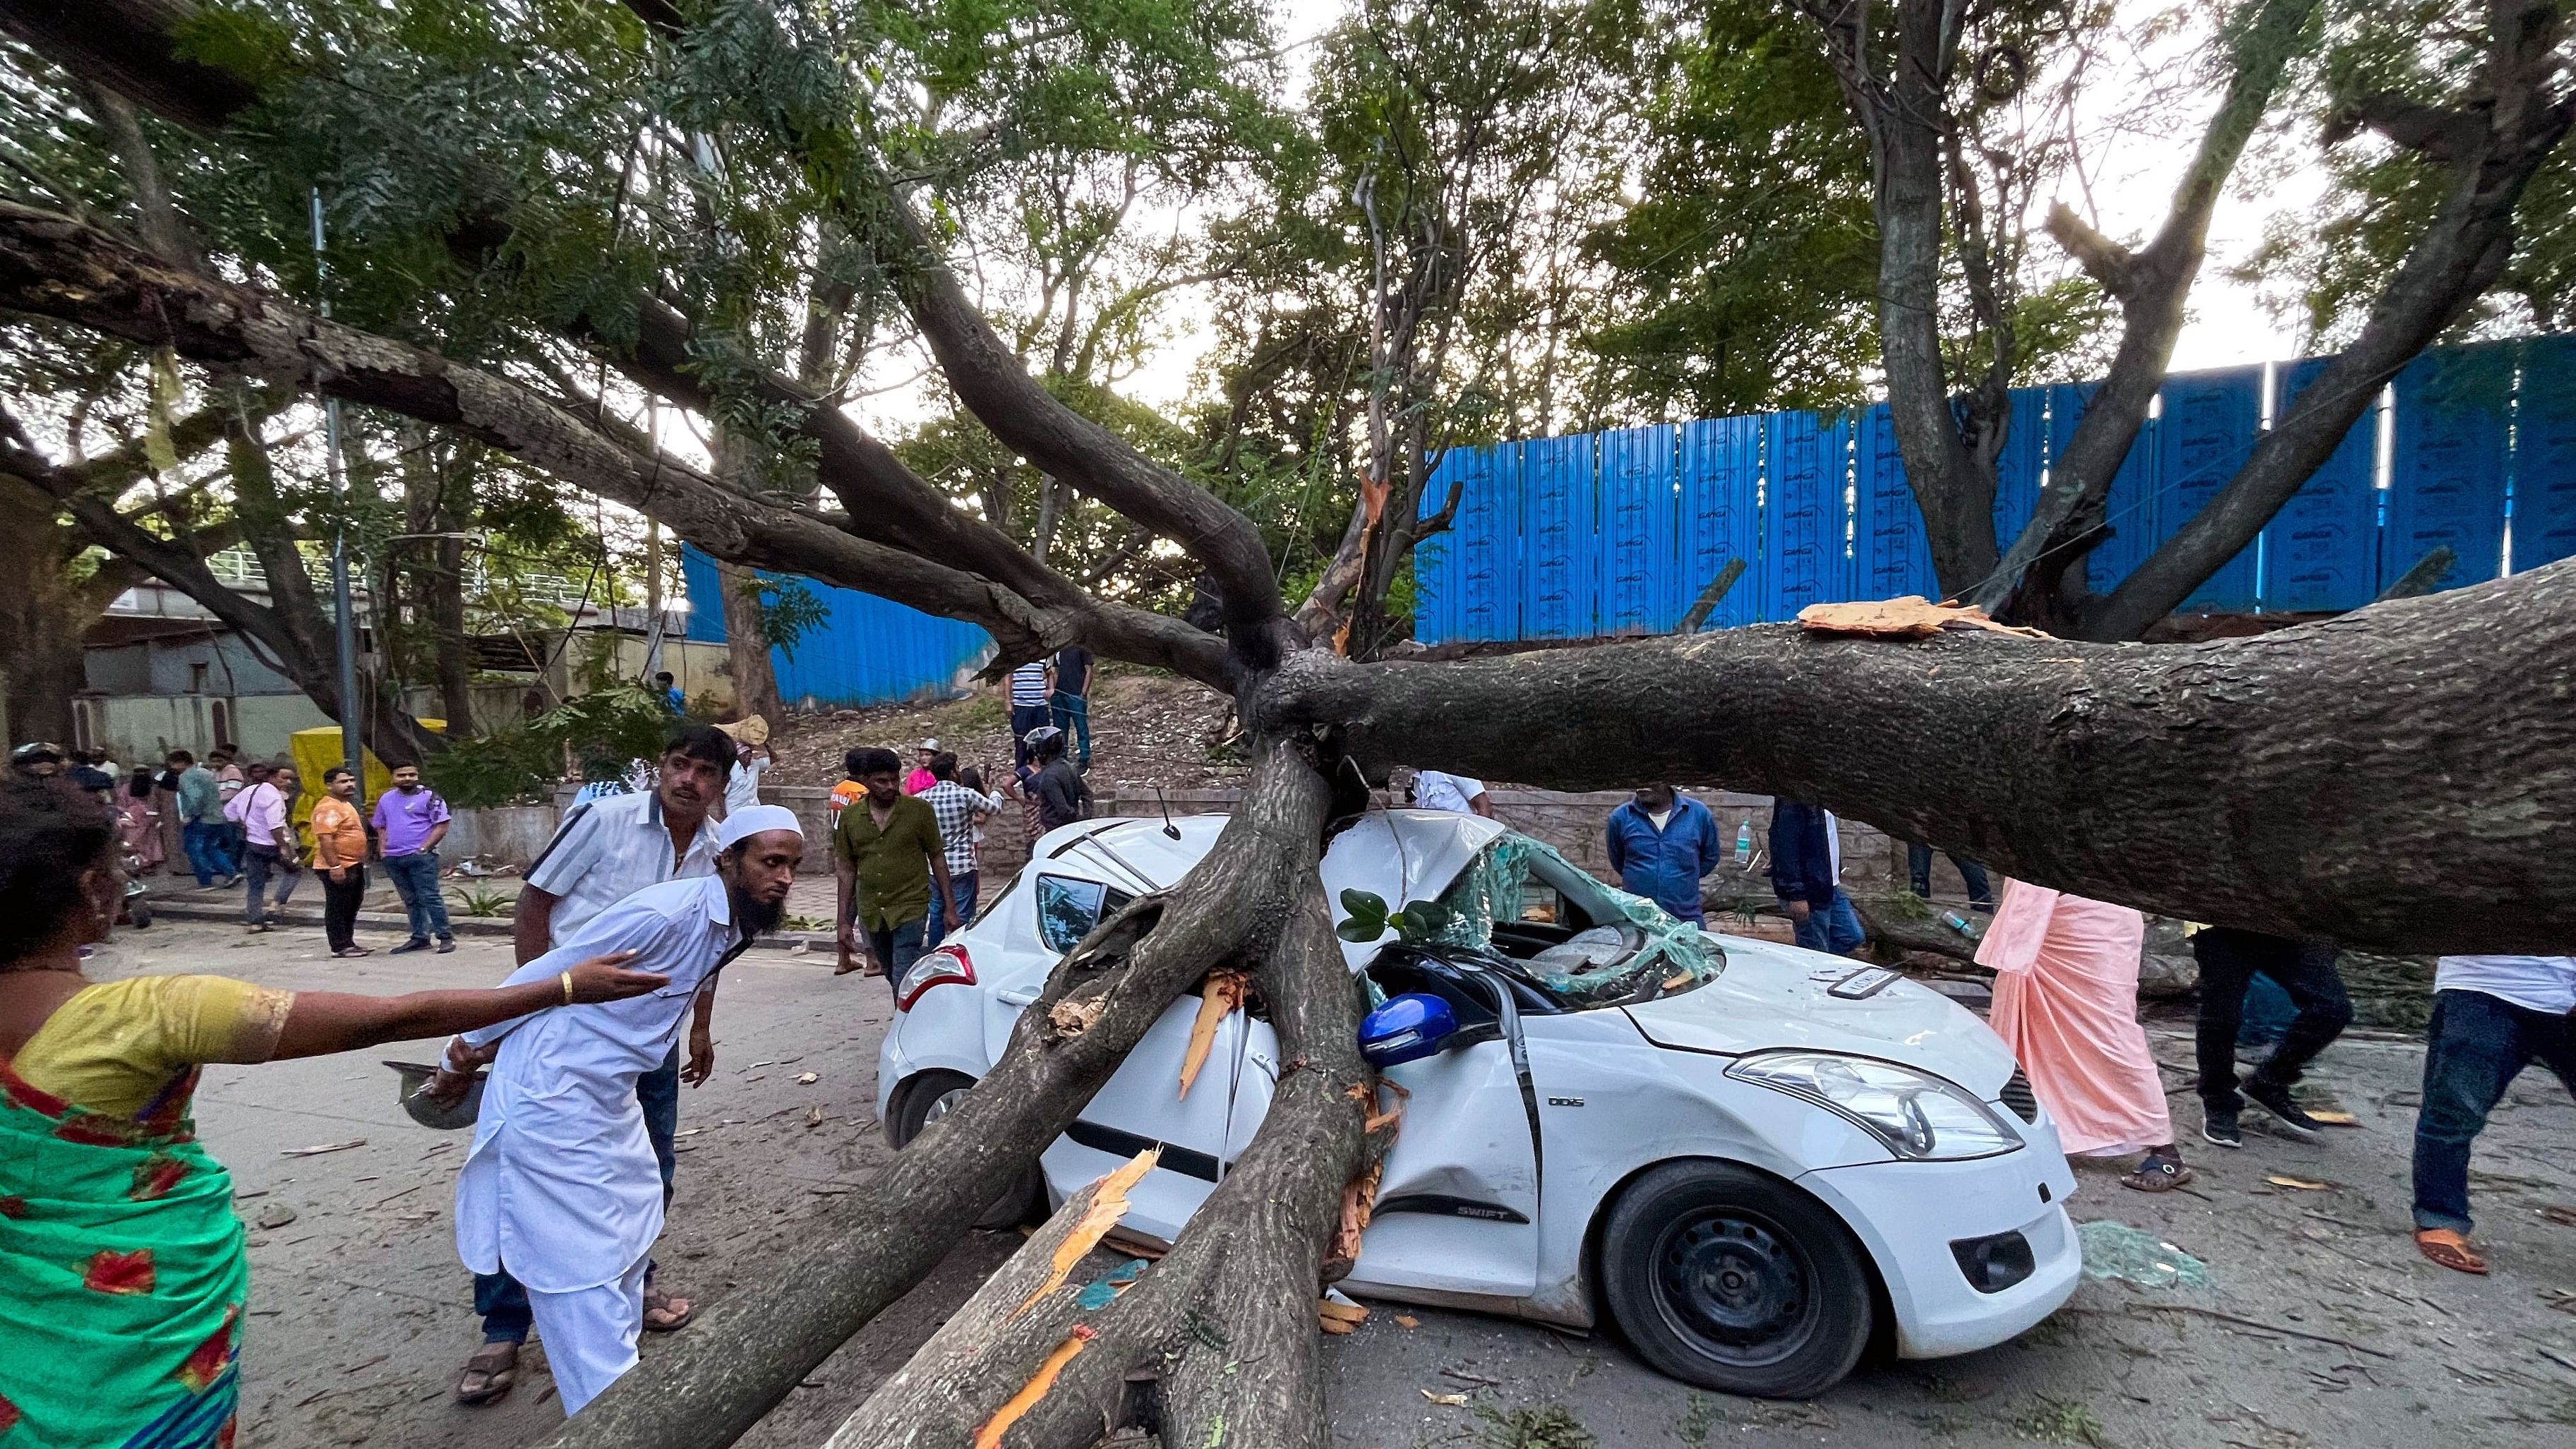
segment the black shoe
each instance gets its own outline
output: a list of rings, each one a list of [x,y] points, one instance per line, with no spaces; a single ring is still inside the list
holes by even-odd
[[[452,936],[443,936],[438,938],[436,948],[437,954],[445,954],[453,952],[456,948],[456,942]]]
[[[387,954],[403,954],[428,950],[432,944],[428,938],[416,937],[409,939],[402,944],[390,949]]]
[[[2237,1113],[2205,1109],[2203,1133],[2204,1140],[2214,1145],[2227,1148],[2241,1148],[2242,1142]]]
[[[2277,1127],[2295,1139],[2309,1141],[2322,1140],[2325,1126],[2297,1106],[2286,1087],[2256,1080],[2247,1082],[2242,1090],[2245,1097],[2273,1117]]]

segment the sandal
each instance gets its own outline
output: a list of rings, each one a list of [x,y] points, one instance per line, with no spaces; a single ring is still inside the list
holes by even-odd
[[[2422,1256],[2445,1268],[2472,1275],[2486,1275],[2489,1271],[2489,1263],[2472,1248],[2463,1234],[2450,1229],[2425,1229],[2414,1232],[2414,1240]]]
[[[455,1392],[456,1403],[477,1406],[496,1402],[508,1394],[515,1381],[520,1344],[514,1341],[488,1342],[470,1356],[463,1368]]]
[[[2191,1167],[2177,1158],[2158,1153],[2150,1153],[2136,1171],[2120,1179],[2124,1186],[2145,1192],[2158,1193],[2171,1191],[2191,1181],[2196,1175]]]
[[[372,954],[371,948],[351,946],[337,950],[334,955],[341,958],[355,958],[364,957]]]
[[[656,1288],[645,1292],[643,1326],[646,1331],[661,1333],[675,1332],[687,1326],[694,1319],[694,1306],[688,1299],[675,1297]]]

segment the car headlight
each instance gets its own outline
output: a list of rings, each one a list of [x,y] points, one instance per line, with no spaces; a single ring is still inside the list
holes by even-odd
[[[1836,1053],[1794,1051],[1756,1054],[1739,1060],[1726,1071],[1729,1076],[1806,1099],[1835,1111],[1869,1131],[1899,1157],[1916,1160],[1961,1160],[2007,1153],[2023,1146],[2020,1137],[1971,1093],[1945,1079],[1901,1065]]]

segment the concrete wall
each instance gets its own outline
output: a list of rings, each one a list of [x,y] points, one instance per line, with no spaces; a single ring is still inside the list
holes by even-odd
[[[228,698],[200,695],[87,697],[75,701],[76,744],[108,749],[121,764],[161,761],[172,748],[186,748],[201,758],[218,743],[236,743],[255,757],[272,758],[286,754],[294,731],[332,725],[332,721],[301,694]]]
[[[239,636],[227,632],[210,635],[180,635],[121,645],[94,647],[84,651],[87,689],[113,695],[133,694],[239,696],[298,694],[297,686],[267,664]]]

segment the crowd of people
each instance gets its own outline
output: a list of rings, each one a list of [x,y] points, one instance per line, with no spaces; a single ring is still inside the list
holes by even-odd
[[[449,1038],[421,1094],[455,1104],[481,1083],[473,1140],[455,1187],[455,1237],[483,1336],[458,1373],[456,1399],[488,1404],[511,1392],[530,1331],[542,1333],[566,1413],[577,1412],[637,1363],[640,1334],[684,1328],[696,1306],[661,1283],[652,1254],[673,1191],[680,1090],[713,1075],[717,989],[723,968],[780,921],[806,844],[796,813],[758,800],[769,732],[756,718],[720,727],[675,721],[665,751],[577,799],[527,872],[512,915],[514,970],[493,988],[386,996],[280,991],[206,974],[90,981],[83,958],[110,933],[157,794],[177,801],[188,868],[209,886],[245,882],[249,926],[265,928],[268,885],[283,902],[300,872],[291,766],[180,751],[123,781],[113,762],[31,745],[0,789],[0,1309],[0,1348],[15,1361],[0,1416],[37,1425],[39,1442],[222,1443],[237,1400],[236,1355],[249,1292],[244,1236],[222,1166],[194,1139],[187,1114],[199,1070],[209,1062],[261,1063],[426,1036]],[[890,985],[977,911],[986,828],[1017,805],[1030,838],[1090,814],[1079,749],[1089,662],[1056,657],[1034,679],[1046,711],[1014,701],[1014,763],[997,786],[929,738],[908,764],[890,748],[853,749],[829,804],[840,972],[887,976]],[[2143,1155],[2126,1185],[2163,1192],[2191,1179],[2136,1006],[2143,919],[2135,910],[2005,879],[1999,899],[1960,861],[1972,908],[1991,914],[1975,954],[1997,974],[1992,1018],[2074,1155]],[[2416,1242],[2427,1259],[2467,1273],[2488,1271],[2468,1236],[2470,1147],[2515,1075],[2536,1061],[2576,1084],[2576,957],[2450,956],[2440,962],[2414,1154]],[[2202,978],[2197,1052],[2204,1141],[2235,1148],[2249,1106],[2281,1134],[2316,1141],[2324,1128],[2291,1089],[2351,1017],[2331,946],[2214,927],[2191,937]],[[410,915],[402,951],[453,949],[438,879],[449,808],[407,765],[369,808],[348,768],[328,769],[311,810],[311,868],[324,878],[327,941],[335,955],[364,955],[350,933],[370,866],[391,877]],[[1609,812],[1603,844],[1622,886],[1692,923],[1727,844],[1706,804],[1654,783]],[[1849,954],[1863,933],[1841,879],[1840,831],[1829,811],[1781,799],[1767,833],[1770,884],[1801,946]],[[2246,993],[2257,975],[2280,983],[2298,1014],[2246,1077],[2236,1061]],[[1406,804],[1492,818],[1496,805],[1482,780],[1425,769],[1400,776]],[[34,1351],[68,1324],[89,1350],[76,1357]]]

